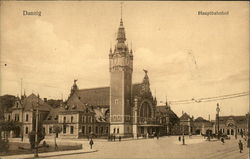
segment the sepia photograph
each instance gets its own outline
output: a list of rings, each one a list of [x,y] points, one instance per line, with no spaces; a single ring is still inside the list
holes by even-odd
[[[249,1],[87,1],[77,1],[0,1],[0,159],[25,159],[38,158],[59,159],[64,158],[74,159],[78,158],[95,159],[249,159],[250,149],[249,68],[249,36],[250,14]]]

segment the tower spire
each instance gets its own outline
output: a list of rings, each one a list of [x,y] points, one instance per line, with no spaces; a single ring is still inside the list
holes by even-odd
[[[122,15],[123,11],[122,13],[123,9],[123,2],[119,3],[121,4],[121,23],[122,21]]]

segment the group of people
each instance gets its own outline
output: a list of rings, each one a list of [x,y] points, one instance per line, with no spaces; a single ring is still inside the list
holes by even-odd
[[[178,138],[179,142],[183,141],[182,142],[182,144],[185,145],[185,136],[183,134],[182,139],[180,135]]]
[[[108,137],[108,141],[116,141],[116,137],[117,139],[116,135],[109,135]],[[121,141],[122,137],[120,136],[118,136],[118,140]]]

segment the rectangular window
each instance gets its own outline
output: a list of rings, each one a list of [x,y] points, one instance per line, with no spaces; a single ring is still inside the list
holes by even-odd
[[[26,122],[28,122],[29,116],[30,115],[26,114],[26,119],[25,117]]]
[[[85,116],[82,116],[82,123],[85,123]]]
[[[53,133],[53,128],[51,127],[49,127],[49,134]]]
[[[86,116],[86,123],[88,123],[88,116]]]
[[[74,126],[70,126],[70,134],[74,134]]]
[[[25,134],[28,134],[28,127],[26,127],[25,130]]]
[[[89,117],[89,121],[91,124],[92,120],[92,117],[90,115]]]
[[[8,119],[10,122],[11,116],[11,115],[8,115]]]
[[[91,126],[89,126],[89,133],[91,133]]]
[[[64,115],[63,120],[63,122],[66,123],[66,117]]]
[[[119,134],[119,128],[117,128],[117,134]]]
[[[100,133],[103,134],[103,127],[100,128]]]
[[[98,135],[98,127],[96,125],[96,132]]]
[[[71,116],[71,123],[73,123],[73,116]]]
[[[110,132],[109,131],[109,127],[106,127],[106,133]]]
[[[66,131],[66,125],[63,125],[63,132],[65,135]]]
[[[82,126],[82,133],[85,134],[85,126]]]

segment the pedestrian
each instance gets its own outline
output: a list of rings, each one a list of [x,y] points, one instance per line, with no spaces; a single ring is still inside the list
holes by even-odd
[[[243,145],[240,139],[238,145],[239,145],[240,153],[242,153],[243,149]]]
[[[225,138],[221,137],[221,141],[224,145],[224,139]]]
[[[94,143],[91,137],[89,144],[90,144],[90,148],[92,149],[92,146]]]
[[[178,139],[179,141],[180,143],[181,141],[181,137],[180,135]]]
[[[237,141],[237,134],[235,134],[235,138]]]
[[[159,133],[157,133],[157,141],[159,138]]]
[[[121,136],[119,136],[119,143],[121,140]]]
[[[183,145],[185,145],[185,141],[184,134],[182,139]]]

